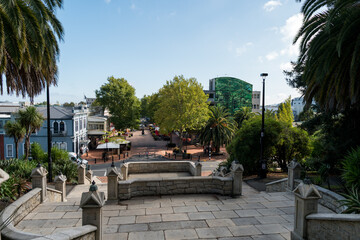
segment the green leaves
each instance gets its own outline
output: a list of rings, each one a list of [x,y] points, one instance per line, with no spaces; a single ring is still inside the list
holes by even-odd
[[[140,106],[140,102],[135,95],[135,89],[123,78],[116,78],[112,76],[108,78],[108,82],[100,87],[100,90],[95,90],[96,96],[96,102],[104,108],[108,108],[112,116],[111,117],[111,121],[117,129],[134,128],[138,125]]]
[[[296,86],[304,87],[304,97],[308,105],[315,99],[323,108],[328,111],[336,110],[341,111],[348,108],[355,108],[359,109],[360,95],[360,84],[358,80],[360,76],[360,70],[358,66],[360,58],[360,5],[359,1],[353,0],[306,0],[302,10],[305,17],[303,25],[294,41],[301,41],[300,55],[296,64],[294,70],[302,74],[301,78],[296,74],[292,75],[287,72],[286,74],[293,79],[288,81],[291,85]],[[320,8],[325,10],[319,13]]]
[[[203,129],[202,129],[199,137],[201,144],[205,145],[209,145],[211,141],[213,147],[215,147],[215,152],[219,152],[221,146],[229,144],[233,138],[237,129],[237,125],[228,111],[223,107],[219,106],[210,107],[209,119],[207,123]]]
[[[173,80],[166,83],[159,91],[159,101],[158,108],[155,113],[155,122],[159,125],[162,132],[167,133],[175,130],[181,133],[186,130],[196,130],[201,128],[206,122],[208,118],[208,108],[207,97],[203,91],[202,86],[193,78],[186,79],[181,75],[179,76],[175,76]]]

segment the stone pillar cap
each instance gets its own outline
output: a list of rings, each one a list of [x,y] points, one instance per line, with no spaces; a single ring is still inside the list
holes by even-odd
[[[37,168],[36,166],[36,168],[32,170],[31,175],[31,177],[41,176],[42,177],[47,175],[48,173],[48,171],[40,165],[39,164]]]
[[[301,198],[306,199],[317,199],[321,198],[321,196],[319,192],[315,186],[316,185],[310,184],[306,184],[303,182],[297,186],[293,192],[294,192],[294,194]]]
[[[82,195],[80,205],[81,208],[99,208],[105,205],[105,196],[103,192],[94,191],[90,191],[88,192],[83,192]]]
[[[78,169],[81,168],[86,169],[86,165],[84,164],[80,164],[78,167]]]
[[[288,164],[288,168],[291,169],[301,168],[300,169],[302,168],[300,164],[300,163],[295,160],[293,160]]]
[[[66,182],[67,178],[65,175],[61,174],[57,176],[55,176],[54,182]]]
[[[108,171],[107,176],[117,176],[121,175],[119,171],[118,171],[116,167],[109,167],[107,171],[107,173]]]
[[[233,161],[231,165],[230,170],[236,172],[234,171],[239,171],[243,172],[244,170],[243,166],[237,162],[235,161]]]

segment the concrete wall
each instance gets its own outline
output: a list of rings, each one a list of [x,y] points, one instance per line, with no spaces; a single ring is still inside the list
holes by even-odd
[[[224,195],[232,195],[233,187],[233,178],[213,177],[201,177],[195,176],[193,177],[163,178],[151,179],[138,179],[123,181],[118,181],[118,191],[119,195],[118,199],[121,200],[129,199],[136,196],[161,195],[184,194],[210,193]]]
[[[47,195],[46,195],[49,200],[49,202],[62,202],[62,192],[51,188],[47,188]]]
[[[191,168],[195,168],[195,164],[191,162],[187,161],[163,161],[159,162],[131,162],[123,164],[128,168],[128,174],[141,173],[156,173],[175,172],[187,172],[192,173]]]
[[[311,214],[306,217],[307,223],[307,233],[308,239],[324,239],[329,240],[346,239],[351,240],[360,239],[360,216],[357,214],[321,214],[317,213],[315,214]]]

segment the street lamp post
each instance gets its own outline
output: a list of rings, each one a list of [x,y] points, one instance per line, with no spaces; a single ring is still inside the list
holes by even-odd
[[[210,137],[211,135],[209,142],[209,161],[211,161],[211,147],[212,133],[212,129],[210,126],[210,135],[211,133]]]
[[[268,75],[268,73],[261,73],[260,76],[263,80],[263,86],[262,105],[262,123],[261,130],[260,143],[261,147],[260,152],[260,158],[259,175],[258,173],[259,178],[266,178],[267,170],[267,162],[263,155],[264,153],[264,133],[265,135],[264,128],[265,109],[265,79]]]

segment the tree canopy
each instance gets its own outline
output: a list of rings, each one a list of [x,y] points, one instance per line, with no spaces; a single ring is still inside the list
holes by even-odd
[[[55,9],[62,7],[62,0],[11,0],[0,0],[0,90],[3,95],[3,81],[5,76],[6,87],[8,94],[14,93],[24,96],[28,95],[31,99],[35,96],[41,93],[46,84],[56,84],[57,68],[56,61],[59,55],[59,50],[58,41],[63,39],[63,29],[60,21],[55,17]]]
[[[221,146],[229,144],[233,138],[237,129],[237,125],[236,123],[228,111],[228,110],[221,106],[215,106],[211,107],[210,106],[209,119],[206,124],[201,131],[200,136],[199,136],[201,144],[205,145],[209,145],[211,143],[214,148],[215,148],[215,152],[219,152]]]
[[[136,128],[139,124],[140,110],[140,103],[139,99],[135,95],[135,89],[123,78],[116,78],[112,76],[107,79],[109,83],[106,83],[100,87],[100,90],[95,90],[96,96],[96,102],[104,108],[108,108],[111,115],[110,121],[115,125],[116,129],[132,128]]]
[[[290,125],[291,126],[294,120],[294,118],[291,106],[291,97],[289,96],[285,101],[284,103],[280,103],[277,113],[275,116],[276,119],[282,122],[284,122]]]
[[[28,107],[23,110],[19,110],[18,113],[18,120],[20,123],[25,129],[25,159],[28,159],[29,155],[30,143],[30,138],[31,134],[40,129],[43,123],[44,119],[44,118],[41,113],[39,113],[35,107],[31,106],[29,107]]]
[[[160,131],[167,133],[171,131],[179,131],[181,135],[184,131],[189,130],[200,129],[206,122],[208,118],[208,107],[207,96],[203,91],[201,84],[199,84],[195,78],[186,79],[181,75],[179,76],[175,76],[172,81],[168,81],[159,91],[159,101],[158,108],[155,113],[155,118],[156,122],[160,127]]]
[[[25,128],[17,121],[8,121],[4,126],[5,131],[8,136],[13,138],[14,139],[15,147],[15,157],[18,158],[18,145],[23,139],[25,135]]]
[[[360,68],[358,67],[360,60],[360,2],[356,0],[306,0],[302,8],[302,12],[304,15],[304,22],[294,42],[301,41],[300,46],[300,55],[295,65],[295,74],[288,74],[288,81],[291,85],[303,88],[305,101],[309,106],[314,99],[323,108],[328,111],[341,110],[348,108],[360,108],[360,83],[358,80],[360,77]]]

